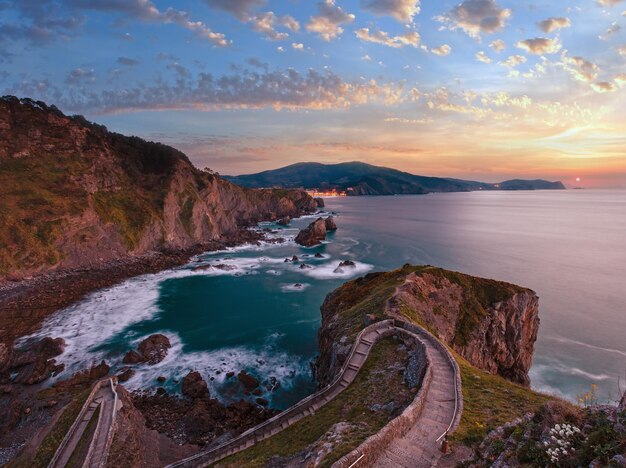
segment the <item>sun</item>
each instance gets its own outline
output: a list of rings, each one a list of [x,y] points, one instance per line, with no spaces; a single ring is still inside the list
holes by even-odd
[[[580,182],[581,180],[580,176],[579,178],[578,176],[576,179],[576,182]]]

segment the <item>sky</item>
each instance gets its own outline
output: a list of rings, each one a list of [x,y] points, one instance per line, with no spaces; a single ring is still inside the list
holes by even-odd
[[[0,0],[0,93],[46,101],[71,114],[81,114],[115,131],[169,144],[183,150],[199,168],[209,167],[223,174],[251,173],[304,161],[326,162],[361,161],[421,174],[495,182],[511,178],[541,178],[564,181],[569,187],[626,187],[626,0],[520,1],[490,0],[176,0]]]

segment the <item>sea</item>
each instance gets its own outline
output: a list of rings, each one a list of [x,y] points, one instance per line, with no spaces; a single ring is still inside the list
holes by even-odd
[[[572,400],[595,385],[599,402],[614,401],[626,388],[626,191],[571,190],[515,192],[497,191],[406,196],[326,198],[325,215],[334,213],[339,228],[320,247],[300,248],[292,239],[315,217],[302,217],[286,228],[267,222],[257,227],[286,242],[244,246],[200,255],[183,267],[133,278],[113,287],[94,292],[80,302],[48,318],[36,336],[64,337],[68,346],[59,359],[67,368],[58,378],[64,378],[79,369],[104,359],[115,369],[121,369],[123,355],[152,333],[164,333],[173,344],[165,360],[153,366],[141,365],[126,385],[134,390],[154,391],[159,385],[176,394],[181,378],[192,369],[202,372],[213,396],[227,403],[244,397],[235,377],[227,375],[244,370],[260,379],[264,394],[273,408],[286,408],[317,389],[310,366],[318,353],[317,334],[320,324],[320,306],[327,294],[348,280],[370,272],[394,269],[406,263],[433,265],[466,273],[515,283],[533,289],[540,296],[540,328],[530,375],[533,388]],[[354,260],[356,268],[337,268],[341,260]],[[168,378],[164,384],[157,381],[159,375]]]

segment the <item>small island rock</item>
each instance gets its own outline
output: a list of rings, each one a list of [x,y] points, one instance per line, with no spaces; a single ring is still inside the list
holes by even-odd
[[[207,384],[203,379],[200,373],[196,371],[191,371],[182,379],[182,386],[181,390],[183,395],[187,397],[192,399],[196,399],[210,396]]]

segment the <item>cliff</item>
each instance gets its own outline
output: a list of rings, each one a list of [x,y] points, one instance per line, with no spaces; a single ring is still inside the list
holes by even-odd
[[[89,266],[162,249],[178,249],[233,236],[242,227],[261,220],[287,216],[293,217],[316,210],[317,203],[304,192],[295,190],[257,190],[241,188],[210,172],[197,170],[184,154],[171,147],[109,132],[105,127],[88,122],[81,116],[66,116],[56,108],[40,102],[7,96],[0,99],[0,280],[10,274],[16,276],[57,269]]]
[[[384,273],[373,273],[345,284],[327,296],[322,306],[322,324],[319,331],[320,355],[317,364],[317,376],[322,386],[331,380],[342,364],[358,331],[372,321],[393,317],[414,322],[428,329],[475,367],[524,385],[529,385],[528,372],[530,368],[539,325],[537,296],[533,291],[507,283],[475,277],[428,266],[405,266],[401,269]]]

